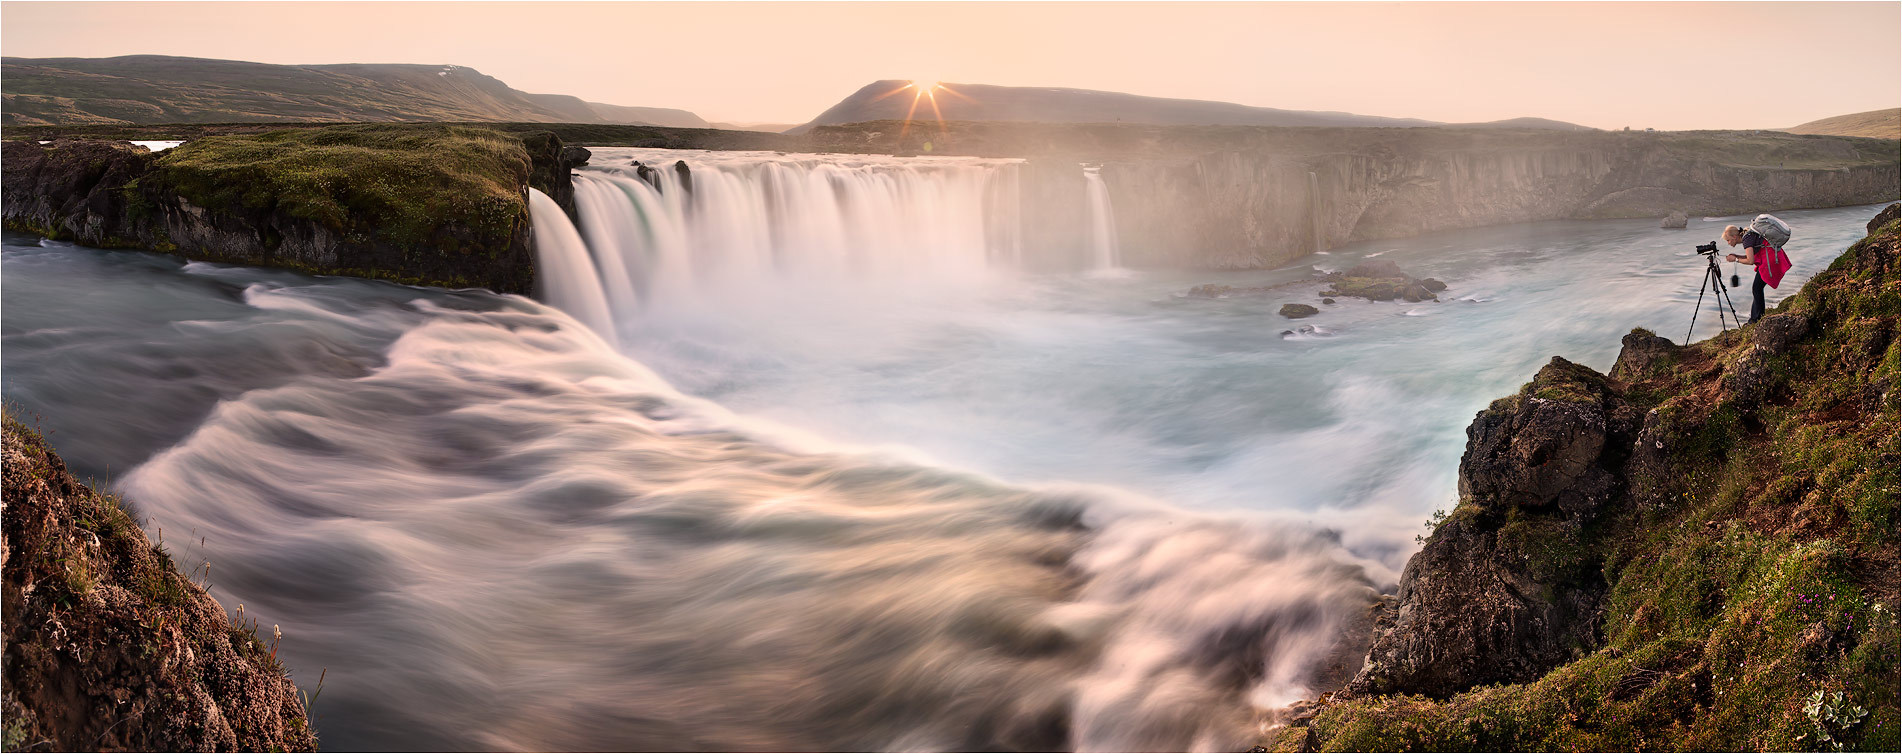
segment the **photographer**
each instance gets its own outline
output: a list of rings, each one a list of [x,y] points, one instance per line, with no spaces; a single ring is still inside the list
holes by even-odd
[[[1761,318],[1765,309],[1765,289],[1766,283],[1763,273],[1763,266],[1768,250],[1762,236],[1754,231],[1747,231],[1735,225],[1727,225],[1723,232],[1723,240],[1730,246],[1734,247],[1741,243],[1746,249],[1744,254],[1726,254],[1726,260],[1735,263],[1751,264],[1757,268],[1757,274],[1752,286],[1754,296],[1750,311],[1749,322],[1754,322]]]

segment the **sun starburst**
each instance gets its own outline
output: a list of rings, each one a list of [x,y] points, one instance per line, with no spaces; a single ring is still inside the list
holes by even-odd
[[[915,81],[911,81],[902,86],[880,95],[872,101],[878,101],[908,90],[913,91],[913,97],[906,113],[899,137],[901,142],[908,133],[914,121],[921,102],[928,102],[938,127],[940,137],[946,134],[947,128],[942,109],[938,101],[938,93],[942,92],[973,103],[973,99],[952,89],[941,82],[925,84]]]

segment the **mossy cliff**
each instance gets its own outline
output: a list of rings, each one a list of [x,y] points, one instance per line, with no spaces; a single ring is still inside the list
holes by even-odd
[[[232,625],[222,607],[192,579],[179,572],[164,547],[153,545],[120,503],[77,482],[40,435],[8,416],[4,419],[4,508],[0,560],[4,560],[4,683],[0,695],[5,750],[310,751],[316,746],[302,695],[251,626]]]
[[[1273,732],[1264,745],[1283,750],[1895,750],[1899,738],[1898,623],[1898,223],[1891,218],[1759,322],[1689,347],[1634,330],[1609,376],[1556,358],[1517,394],[1495,402],[1474,420],[1460,470],[1460,499],[1409,563],[1357,679]]]
[[[141,248],[201,259],[455,287],[484,287],[525,294],[532,289],[534,270],[526,191],[532,185],[573,209],[569,168],[588,157],[547,132],[507,133],[482,127],[352,125],[206,137],[157,155],[129,143],[91,140],[9,141],[4,146],[5,226],[105,248]]]

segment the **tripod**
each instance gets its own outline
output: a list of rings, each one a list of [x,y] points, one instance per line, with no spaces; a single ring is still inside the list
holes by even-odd
[[[1693,331],[1702,300],[1706,291],[1714,291],[1713,302],[1723,304],[1717,307],[1717,312],[1720,322],[1720,328],[1727,331],[1724,318],[1724,308],[1730,309],[1731,322],[1742,328],[1743,322],[1736,313],[1722,279],[1722,274],[1715,262],[1715,249],[1708,252],[1700,251],[1707,261],[1697,305],[1693,312],[1693,317],[1684,342],[1688,346]]]

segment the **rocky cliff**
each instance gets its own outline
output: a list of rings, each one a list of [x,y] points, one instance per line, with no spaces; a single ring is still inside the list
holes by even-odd
[[[4,507],[0,559],[4,564],[4,684],[0,688],[0,714],[4,715],[4,749],[11,751],[312,751],[316,744],[303,696],[275,659],[275,650],[257,638],[253,626],[233,625],[222,607],[188,576],[179,573],[166,549],[152,544],[120,503],[77,482],[42,438],[9,415],[4,420]]]
[[[1363,240],[1405,237],[1433,231],[1542,220],[1720,214],[1875,203],[1895,199],[1902,179],[1902,154],[1896,141],[1755,131],[1645,133],[1463,128],[1284,128],[1112,124],[952,123],[940,128],[910,128],[888,121],[815,128],[804,137],[808,149],[909,154],[929,153],[1028,158],[1032,166],[1023,177],[1024,216],[1038,218],[1039,252],[1070,260],[1088,259],[1086,226],[1065,224],[1087,201],[1080,175],[1083,164],[1099,164],[1113,203],[1124,262],[1139,267],[1243,268],[1274,267],[1311,251]]]
[[[1631,333],[1609,375],[1556,358],[1516,394],[1492,403],[1471,424],[1459,478],[1460,499],[1407,566],[1357,677],[1301,725],[1276,731],[1269,744],[1285,750],[1770,749],[1893,750],[1898,728],[1898,492],[1898,222],[1890,218],[1758,323],[1685,347],[1642,330]]]
[[[1273,267],[1312,251],[1357,241],[1404,237],[1432,231],[1557,219],[1665,216],[1673,211],[1705,215],[1873,203],[1896,199],[1902,175],[1895,150],[1843,151],[1840,164],[1813,159],[1778,161],[1774,150],[1790,145],[1766,145],[1762,158],[1732,165],[1731,145],[1681,142],[1620,134],[1505,134],[1494,140],[1441,144],[1407,130],[1382,130],[1391,136],[1336,152],[1309,152],[1300,144],[1281,150],[1220,151],[1190,157],[1108,162],[1101,171],[1114,203],[1124,258],[1133,265],[1220,268]],[[1081,191],[1050,200],[1062,206],[1085,202]]]
[[[416,284],[487,288],[523,294],[533,289],[534,261],[525,189],[536,186],[574,212],[569,169],[588,157],[546,131],[511,134],[473,127],[342,126],[203,138],[157,156],[129,143],[91,140],[9,141],[4,145],[4,220],[7,227],[104,248],[143,248],[198,259],[377,278]]]

